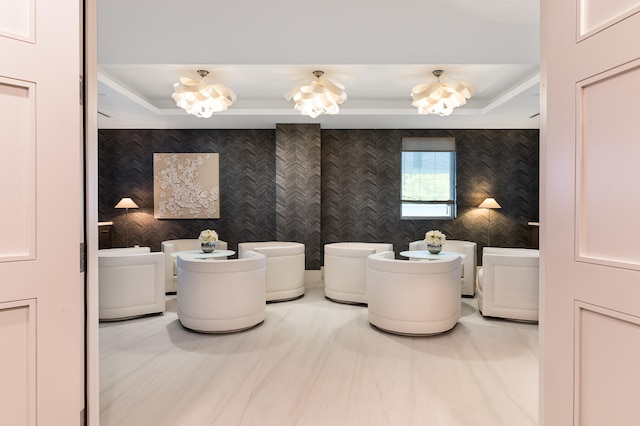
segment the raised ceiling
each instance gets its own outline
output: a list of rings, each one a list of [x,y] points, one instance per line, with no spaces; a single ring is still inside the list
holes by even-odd
[[[400,2],[375,2],[362,0],[311,2],[299,0],[217,2],[196,0],[184,3],[144,0],[134,1],[112,0],[99,2],[98,56],[99,68],[99,128],[274,128],[277,123],[319,123],[322,128],[539,128],[539,0],[453,0],[438,3],[413,0]],[[229,110],[205,119],[189,116],[171,100],[172,84],[182,77],[197,79],[198,68],[210,71],[207,81],[225,84],[236,92],[238,100]],[[466,81],[473,86],[475,93],[468,103],[447,117],[419,115],[411,104],[410,91],[416,84],[435,81],[430,72],[438,68],[445,70],[442,80]],[[283,96],[291,87],[309,82],[315,69],[325,70],[325,76],[345,85],[348,97],[337,115],[322,115],[314,119],[300,115]]]

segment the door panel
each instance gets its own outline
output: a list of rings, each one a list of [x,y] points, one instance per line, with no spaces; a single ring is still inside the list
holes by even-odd
[[[8,425],[26,425],[33,424],[36,417],[36,356],[35,352],[36,342],[35,299],[21,301],[0,303],[0,340],[3,346],[13,348],[12,351],[0,351],[0,377],[2,377],[2,385],[0,389],[0,410],[3,422]]]
[[[578,30],[579,38],[583,38],[617,23],[622,20],[638,12],[639,7],[636,0],[611,0],[607,1],[597,0],[583,0],[578,2],[578,8],[579,26]]]
[[[636,222],[640,209],[640,198],[634,196],[638,189],[638,178],[629,172],[635,171],[640,153],[640,146],[636,137],[638,126],[635,119],[637,101],[640,97],[640,60],[616,68],[578,83],[577,158],[577,214],[578,240],[576,246],[578,260],[606,265],[640,269],[640,245],[636,243],[638,235],[629,231],[629,224]]]
[[[2,13],[0,16],[0,36],[3,36],[29,42],[35,42],[35,0],[20,0],[18,1],[4,1],[0,2],[2,6]]]
[[[577,302],[576,307],[576,336],[575,345],[576,349],[575,366],[576,371],[575,396],[575,423],[582,425],[620,425],[637,423],[636,393],[628,390],[637,389],[637,384],[640,380],[640,368],[633,368],[640,356],[640,318],[622,314],[618,312],[585,303]]]
[[[81,2],[74,0],[0,0],[0,87],[0,272],[0,403],[1,423],[15,425],[79,425],[84,404],[84,278],[80,270],[80,250],[84,226],[82,201],[83,181],[82,107],[80,103],[81,47]]]
[[[640,212],[637,184],[640,177],[637,160],[640,156],[640,146],[637,142],[637,128],[640,106],[637,101],[640,93],[640,4],[637,0],[542,0],[542,32],[541,197],[540,243],[541,253],[541,423],[549,425],[637,424],[633,399],[640,389],[637,360],[640,355],[640,249],[640,228],[635,225]]]
[[[0,200],[6,200],[12,207],[4,212],[5,218],[0,224],[0,262],[35,259],[35,189],[36,155],[35,146],[35,83],[0,77],[0,116],[8,123],[13,123],[13,126],[3,126],[3,137],[0,143],[0,182],[11,183],[0,186]]]

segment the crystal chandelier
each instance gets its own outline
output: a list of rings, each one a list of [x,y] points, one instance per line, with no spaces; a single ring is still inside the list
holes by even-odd
[[[205,77],[210,73],[205,70],[197,70],[202,79],[198,82],[186,77],[182,77],[179,82],[173,84],[174,90],[172,97],[176,102],[177,106],[184,109],[190,114],[203,118],[207,118],[211,117],[213,113],[227,110],[236,100],[236,95],[232,90],[221,84],[206,84]]]
[[[437,84],[421,84],[416,86],[412,89],[411,96],[413,100],[412,105],[418,108],[419,114],[437,114],[441,116],[447,116],[451,114],[455,108],[466,104],[466,100],[471,97],[471,89],[465,84],[461,82],[454,82],[440,83],[440,76],[445,72],[442,70],[434,70],[433,74],[437,79]]]
[[[286,93],[284,96],[287,101],[294,99],[295,105],[294,109],[300,111],[302,115],[307,115],[314,118],[323,113],[330,114],[337,114],[339,111],[339,105],[343,103],[347,98],[344,86],[340,84],[327,79],[319,80],[324,73],[322,70],[317,70],[312,73],[318,79],[307,85],[297,87]]]

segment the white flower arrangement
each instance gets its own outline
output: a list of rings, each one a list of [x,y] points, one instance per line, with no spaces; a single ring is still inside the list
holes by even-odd
[[[203,180],[204,170],[210,160],[210,154],[199,155],[194,158],[182,158],[175,154],[154,154],[154,160],[158,169],[154,178],[159,189],[157,194],[158,204],[156,214],[160,217],[176,218],[183,217],[213,218],[218,217],[219,186],[208,186]],[[155,157],[156,155],[165,157]]]
[[[438,246],[442,246],[444,243],[446,239],[446,235],[440,231],[438,230],[429,230],[425,235],[425,244],[430,245]]]
[[[216,231],[207,229],[202,231],[201,232],[198,239],[199,239],[200,243],[212,243],[218,241],[218,235]]]

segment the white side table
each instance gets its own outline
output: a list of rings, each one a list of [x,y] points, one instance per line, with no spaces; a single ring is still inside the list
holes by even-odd
[[[437,254],[433,254],[426,250],[411,250],[407,251],[403,251],[398,254],[405,257],[419,259],[423,259],[433,261],[443,260],[447,257],[454,256],[463,258],[467,257],[465,255],[460,253],[454,252],[441,252]]]
[[[228,250],[216,250],[210,253],[205,253],[200,250],[192,250],[188,251],[182,251],[171,253],[171,256],[175,257],[179,256],[183,258],[190,259],[212,259],[222,257],[226,257],[234,255],[236,251]]]

